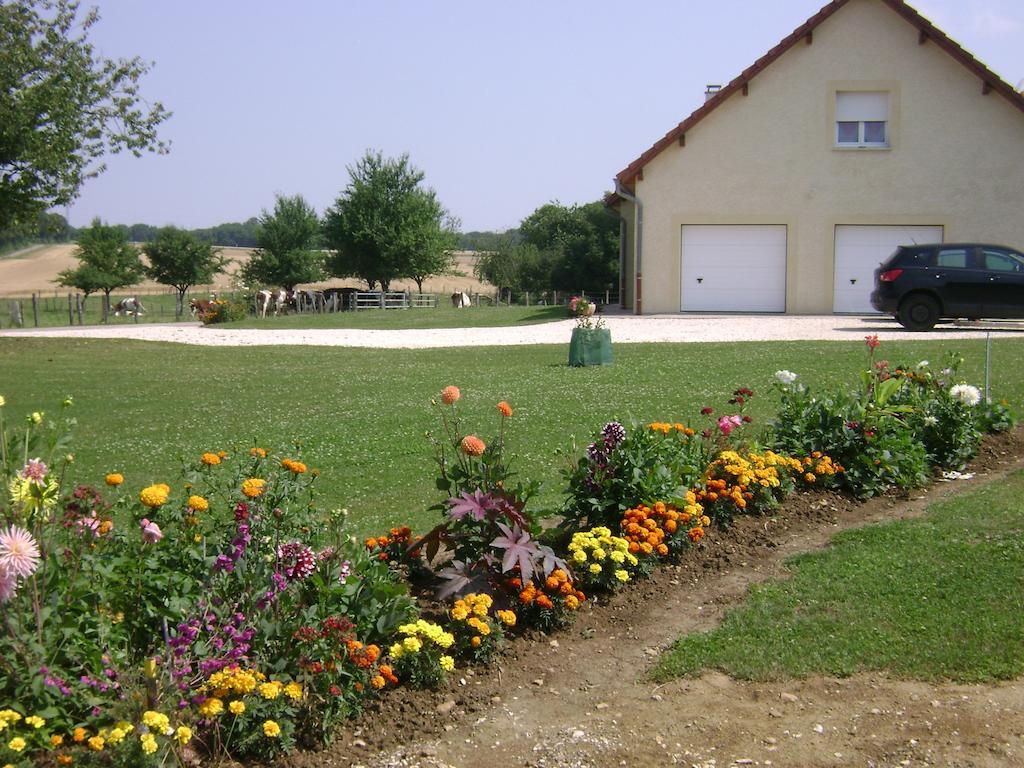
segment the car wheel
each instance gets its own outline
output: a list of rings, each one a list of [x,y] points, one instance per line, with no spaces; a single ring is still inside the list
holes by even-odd
[[[939,321],[940,309],[936,300],[928,295],[918,294],[907,297],[900,306],[897,318],[900,324],[909,330],[916,331],[930,330]]]

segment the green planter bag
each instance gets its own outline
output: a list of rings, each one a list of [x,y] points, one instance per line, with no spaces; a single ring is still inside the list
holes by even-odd
[[[610,330],[605,328],[573,328],[569,351],[569,366],[610,365],[613,361]]]

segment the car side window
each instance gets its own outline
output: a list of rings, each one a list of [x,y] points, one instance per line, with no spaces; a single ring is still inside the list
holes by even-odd
[[[988,270],[1006,272],[1016,272],[1021,271],[1021,263],[1019,262],[1006,252],[988,249],[983,249],[982,254],[982,260],[984,268]]]
[[[935,262],[935,266],[945,268],[966,268],[968,261],[968,253],[966,249],[960,248],[954,249],[940,249],[937,254]]]

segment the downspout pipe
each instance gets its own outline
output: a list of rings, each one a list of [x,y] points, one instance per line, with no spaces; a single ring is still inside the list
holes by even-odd
[[[627,190],[616,176],[615,183],[616,194],[634,205],[635,217],[634,249],[635,259],[634,267],[635,271],[634,314],[640,315],[642,306],[642,245],[643,223],[643,207],[641,201]]]

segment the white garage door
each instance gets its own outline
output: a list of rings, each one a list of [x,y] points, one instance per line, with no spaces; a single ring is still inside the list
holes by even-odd
[[[785,225],[683,225],[681,241],[681,310],[689,311],[784,312],[786,299],[786,257],[787,233]]]
[[[944,229],[940,226],[877,226],[837,225],[835,229],[834,286],[833,311],[837,313],[871,313],[875,311],[870,304],[870,294],[873,289],[873,271],[901,245],[942,242]]]

